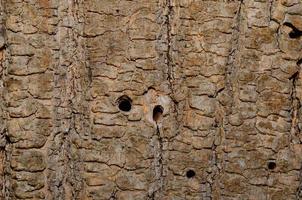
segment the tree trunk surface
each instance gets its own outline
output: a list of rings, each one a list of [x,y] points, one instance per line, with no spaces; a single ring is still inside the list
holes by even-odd
[[[43,0],[0,0],[0,199],[7,200],[33,199],[74,200],[274,200],[302,199],[302,118],[302,72],[302,0]]]

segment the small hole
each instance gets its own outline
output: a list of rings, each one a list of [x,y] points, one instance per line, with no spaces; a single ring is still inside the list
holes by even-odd
[[[158,121],[160,120],[163,114],[164,110],[164,108],[162,106],[158,105],[154,107],[153,112],[153,120],[157,122]]]
[[[298,29],[292,24],[288,22],[285,22],[284,25],[289,27],[293,30],[289,33],[289,37],[293,39],[298,38],[301,36],[302,36],[302,31],[301,31]]]
[[[274,161],[270,161],[269,163],[268,161],[268,169],[273,170],[276,168],[276,163]]]
[[[132,100],[127,96],[123,96],[119,98],[118,101],[118,106],[121,111],[128,112],[131,110],[132,106]]]
[[[302,63],[302,58],[297,61],[297,65],[300,66]]]
[[[196,174],[194,170],[188,170],[186,173],[187,178],[193,178]]]
[[[302,32],[298,30],[294,30],[289,33],[289,37],[295,39],[295,38],[299,38],[302,34]]]

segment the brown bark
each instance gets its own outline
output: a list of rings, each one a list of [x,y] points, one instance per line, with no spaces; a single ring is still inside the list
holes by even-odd
[[[116,199],[120,200],[159,199],[300,199],[302,194],[301,165],[302,158],[301,115],[302,88],[300,71],[302,60],[302,2],[298,0],[245,0],[239,1],[223,0],[28,0],[0,0],[0,61],[1,65],[0,90],[0,135],[0,199]]]

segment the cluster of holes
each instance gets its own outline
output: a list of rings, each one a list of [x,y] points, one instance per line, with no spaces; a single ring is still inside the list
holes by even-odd
[[[121,111],[128,112],[131,110],[132,106],[132,100],[127,96],[125,95],[121,97],[116,101],[118,102],[118,106]],[[157,122],[161,119],[164,112],[164,108],[160,105],[156,105],[153,110],[153,119],[156,123]],[[188,178],[192,178],[196,175],[195,171],[190,169],[186,173],[186,177]]]
[[[118,103],[118,107],[121,111],[128,112],[131,110],[132,106],[132,101],[128,96],[124,95],[125,96],[121,96],[117,101]],[[153,119],[156,123],[157,122],[161,119],[164,112],[164,108],[160,105],[156,105],[153,110]],[[195,171],[190,169],[186,173],[186,177],[190,179],[191,178],[195,177],[196,174]]]
[[[275,161],[269,161],[267,164],[268,169],[270,170],[274,170],[276,168],[276,164]]]
[[[117,100],[118,106],[118,107],[121,111],[128,112],[132,109],[132,101],[128,96],[124,95]],[[153,120],[156,122],[158,122],[162,117],[164,110],[164,108],[160,105],[156,105],[153,110]]]
[[[132,101],[129,97],[124,95],[118,99],[118,106],[121,111],[128,112],[131,110],[132,106]],[[153,120],[156,122],[160,120],[164,112],[164,108],[160,105],[156,105],[153,110]],[[195,171],[190,169],[186,172],[186,176],[187,178],[191,178],[195,177],[196,174]],[[276,164],[275,161],[269,161],[267,164],[267,166],[269,170],[273,170],[276,168]]]

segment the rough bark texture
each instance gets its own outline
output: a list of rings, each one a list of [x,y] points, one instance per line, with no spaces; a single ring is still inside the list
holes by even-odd
[[[0,0],[0,60],[1,64],[0,87],[0,188],[0,199],[108,200],[182,200],[186,199],[221,200],[249,199],[253,200],[280,199],[302,199],[302,137],[301,132],[302,68],[302,0],[67,0]],[[121,96],[131,98],[132,107],[129,112],[118,110]],[[158,112],[153,114],[155,105],[160,105]]]

